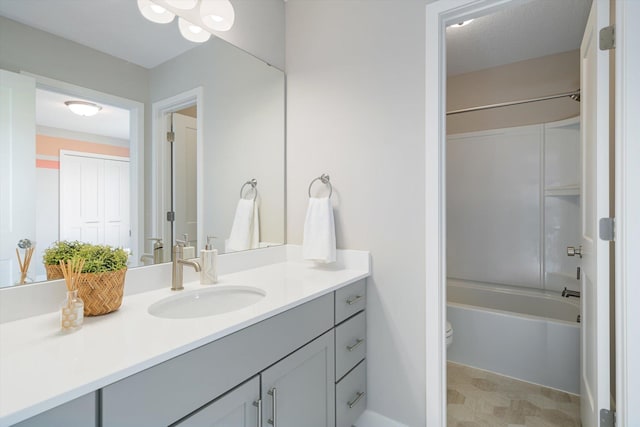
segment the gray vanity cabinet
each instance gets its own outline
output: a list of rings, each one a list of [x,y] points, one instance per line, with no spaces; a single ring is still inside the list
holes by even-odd
[[[89,393],[64,404],[51,409],[33,417],[25,420],[14,425],[14,427],[57,427],[80,426],[87,427],[96,426],[96,393]]]
[[[263,415],[262,426],[267,427],[273,426],[280,427],[333,427],[335,423],[335,408],[334,401],[335,397],[334,374],[334,331],[331,330],[276,364],[262,372],[263,395],[262,406]]]
[[[254,427],[257,425],[259,416],[258,412],[260,408],[258,404],[260,393],[260,380],[259,375],[255,377],[222,396],[199,410],[195,413],[176,423],[172,427]]]

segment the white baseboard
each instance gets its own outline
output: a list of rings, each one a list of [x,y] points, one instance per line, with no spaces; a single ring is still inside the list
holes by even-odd
[[[354,427],[409,427],[404,424],[398,422],[389,418],[383,416],[377,413],[370,410],[365,410],[363,414],[359,418],[354,425]]]

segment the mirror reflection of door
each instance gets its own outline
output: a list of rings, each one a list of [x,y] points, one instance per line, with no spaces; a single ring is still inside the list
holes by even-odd
[[[97,244],[105,244],[115,247],[121,247],[128,251],[130,245],[129,166],[129,158],[60,150],[60,240],[75,240]]]
[[[196,179],[197,173],[196,157],[197,143],[196,106],[191,106],[171,114],[171,125],[174,136],[172,147],[172,185],[171,196],[172,209],[175,213],[175,218],[172,229],[172,242],[176,239],[183,239],[187,234],[189,242],[185,245],[198,247],[197,224],[197,183]],[[191,256],[197,256],[194,252]]]

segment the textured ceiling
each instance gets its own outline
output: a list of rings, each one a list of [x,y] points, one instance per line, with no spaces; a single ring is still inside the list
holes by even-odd
[[[447,75],[455,75],[534,58],[579,49],[591,5],[592,0],[532,0],[525,3],[510,7],[496,13],[478,18],[466,26],[457,28],[451,27],[447,28]]]
[[[93,101],[52,92],[36,88],[36,125],[68,130],[129,140],[129,111],[101,103],[102,110],[94,116],[84,117],[72,113],[64,103],[65,101],[76,100]]]

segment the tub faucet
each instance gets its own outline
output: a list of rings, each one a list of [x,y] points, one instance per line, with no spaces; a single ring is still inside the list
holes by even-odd
[[[171,290],[175,291],[184,289],[183,286],[183,266],[188,265],[194,268],[196,272],[200,272],[201,268],[200,264],[194,260],[187,260],[183,259],[185,242],[177,241],[175,246],[173,248],[172,283]]]
[[[573,297],[580,298],[580,292],[578,291],[568,290],[567,287],[565,287],[562,292],[562,297],[567,297],[565,298]]]

